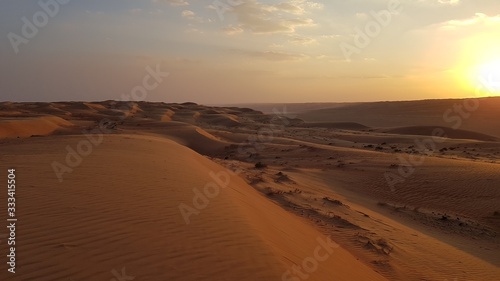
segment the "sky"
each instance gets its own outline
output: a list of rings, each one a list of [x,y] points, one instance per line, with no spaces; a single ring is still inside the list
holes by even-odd
[[[74,101],[137,100],[215,104],[295,102],[344,102],[456,98],[500,95],[500,2],[496,0],[303,0],[281,1],[247,0],[89,0],[85,1],[71,0],[1,0],[0,5],[0,101]]]

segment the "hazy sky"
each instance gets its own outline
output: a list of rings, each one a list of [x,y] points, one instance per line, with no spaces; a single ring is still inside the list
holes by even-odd
[[[260,0],[111,0],[107,1],[97,0],[42,0],[38,1],[2,0],[0,4],[0,56],[0,100],[23,101],[102,100],[132,97],[154,101],[178,102],[191,101],[208,104],[259,102],[303,102],[401,100],[473,96],[481,77],[490,81],[500,81],[500,0],[400,0],[400,6],[393,0],[268,1]],[[168,78],[164,74],[150,75],[157,67],[160,72],[169,72]],[[495,82],[493,94],[500,94],[500,87]]]

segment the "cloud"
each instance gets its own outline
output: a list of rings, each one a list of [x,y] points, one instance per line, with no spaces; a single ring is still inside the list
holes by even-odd
[[[442,29],[454,29],[473,26],[479,25],[486,26],[491,26],[496,24],[500,24],[500,14],[492,17],[486,15],[482,13],[477,13],[472,17],[467,19],[459,20],[451,20],[444,23],[441,23],[439,28]]]
[[[296,5],[294,5],[290,3],[282,2],[284,3],[281,3],[274,5],[275,9],[278,10],[285,11],[292,14],[296,14],[299,15],[304,13],[304,9]]]
[[[182,16],[186,18],[194,17],[195,15],[196,14],[192,11],[188,10],[183,10],[182,12]]]
[[[230,35],[235,35],[243,32],[244,30],[239,26],[235,26],[229,25],[231,26],[224,27],[222,30],[225,34]]]
[[[290,42],[294,44],[303,45],[309,45],[315,43],[317,43],[316,39],[305,37],[295,36],[291,38],[290,37],[289,42]]]
[[[189,2],[188,2],[184,0],[154,0],[152,1],[156,3],[161,2],[166,2],[170,4],[172,6],[186,6],[190,5]]]
[[[458,5],[460,4],[460,0],[418,0],[417,3],[428,4],[428,5],[439,6],[447,5],[449,6]]]
[[[237,50],[231,50],[232,53],[248,57],[266,60],[278,62],[295,61],[301,60],[307,57],[306,55],[300,54],[294,54],[275,51],[259,51]]]
[[[194,21],[199,22],[203,22],[203,20],[202,18],[197,16],[194,11],[188,10],[183,10],[181,14],[183,18]]]
[[[309,1],[301,0],[290,1],[272,5],[262,3],[255,0],[248,0],[243,4],[235,7],[229,12],[236,15],[238,25],[243,29],[249,30],[254,33],[258,34],[283,33],[294,33],[297,27],[308,26],[313,26],[315,25],[313,20],[305,16],[311,9],[320,9],[324,8],[321,4]]]
[[[438,0],[438,3],[448,5],[458,5],[460,2],[460,0]]]

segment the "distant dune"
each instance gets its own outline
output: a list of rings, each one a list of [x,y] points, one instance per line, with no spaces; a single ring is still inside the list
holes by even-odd
[[[301,124],[302,127],[313,128],[324,128],[335,129],[354,130],[362,130],[369,129],[369,127],[363,125],[358,123],[352,122],[309,122],[302,125]]]
[[[308,122],[355,122],[372,127],[395,127],[418,126],[440,126],[449,127],[456,126],[460,129],[491,135],[496,137],[500,137],[500,97],[498,98],[485,98],[474,100],[434,100],[366,103],[347,104],[330,108],[306,111],[302,111],[296,116]],[[477,109],[468,111],[464,104],[468,104],[474,105],[477,100]],[[462,109],[455,109],[455,105],[461,108]]]
[[[405,127],[386,129],[379,129],[378,131],[385,133],[391,134],[414,135],[433,136],[433,131],[437,129],[441,131],[447,138],[456,139],[468,139],[486,141],[498,141],[499,139],[495,137],[484,134],[463,130],[458,129],[456,130],[448,127],[432,126],[412,126],[410,127]]]

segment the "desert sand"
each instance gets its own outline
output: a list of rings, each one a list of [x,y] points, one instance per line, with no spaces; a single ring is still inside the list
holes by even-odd
[[[480,106],[461,116],[459,127],[456,111],[443,118],[443,114],[464,100],[444,100],[384,103],[293,105],[288,112],[283,106],[215,107],[189,103],[179,104],[105,101],[101,102],[0,103],[0,165],[5,179],[7,169],[16,168],[16,274],[9,273],[5,267],[8,251],[5,235],[0,237],[2,262],[0,280],[359,280],[500,280],[500,98],[479,99]],[[0,201],[7,202],[6,191],[0,194]]]

